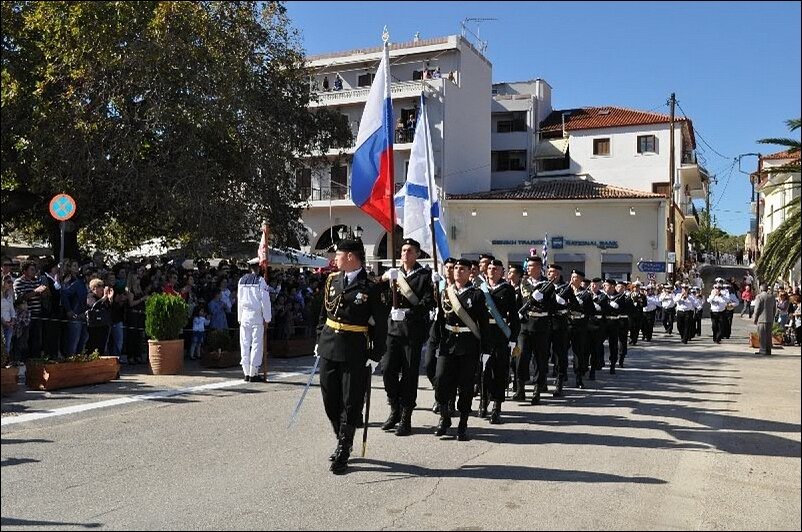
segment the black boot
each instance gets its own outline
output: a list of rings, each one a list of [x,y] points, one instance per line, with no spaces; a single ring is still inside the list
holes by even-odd
[[[483,418],[487,417],[488,412],[487,408],[488,404],[488,400],[486,398],[482,398],[480,402],[478,413],[478,417]]]
[[[624,366],[624,356],[621,356],[619,359],[618,363],[620,368],[623,368]]]
[[[355,427],[351,425],[342,425],[341,428],[338,446],[335,452],[335,456],[330,468],[333,473],[338,475],[346,472],[348,460],[349,460],[355,432]]]
[[[555,397],[559,397],[563,395],[563,386],[564,386],[563,382],[564,382],[562,378],[558,378],[556,383],[556,387],[552,394],[554,398]]]
[[[540,403],[540,390],[537,388],[537,384],[535,390],[535,391],[530,403],[532,405],[536,405]]]
[[[447,433],[447,429],[451,427],[451,417],[448,406],[445,402],[440,405],[440,420],[435,433],[436,436],[443,436]]]
[[[396,436],[407,436],[412,433],[411,426],[411,422],[412,408],[402,408],[401,419],[396,430]]]
[[[453,417],[457,411],[456,408],[456,399],[454,399],[449,402],[449,408],[448,412],[450,417]]]
[[[584,389],[585,387],[582,377],[582,376],[578,374],[576,377],[576,387],[580,389]]]
[[[591,381],[595,380],[595,374],[596,370],[595,368],[591,368],[589,372],[589,377],[588,377]]]
[[[494,406],[491,413],[490,420],[490,424],[501,424],[500,415],[501,406],[502,402],[500,401],[495,401]]]
[[[469,439],[467,435],[467,426],[469,414],[465,413],[460,413],[460,419],[457,432],[457,439],[460,441],[466,441]]]
[[[439,414],[440,412],[440,407],[439,403],[435,402],[433,405],[432,409],[433,413]]]
[[[512,400],[517,401],[525,401],[525,381],[521,379],[517,380],[517,385],[515,393],[512,398]]]
[[[610,374],[615,374],[615,364],[613,363],[611,363],[610,370],[609,369]]]
[[[395,404],[391,403],[390,405],[391,409],[389,416],[385,422],[381,427],[381,429],[387,431],[392,430],[401,419],[401,413],[398,405],[396,402]]]

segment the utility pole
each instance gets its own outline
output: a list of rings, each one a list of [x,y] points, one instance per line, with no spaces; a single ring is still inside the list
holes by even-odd
[[[710,252],[711,240],[711,234],[712,232],[711,227],[712,216],[710,202],[711,182],[715,182],[715,175],[711,177],[707,187],[706,194],[706,201],[707,223],[707,234],[706,251]]]
[[[672,92],[669,99],[670,111],[670,133],[669,156],[669,187],[668,210],[668,216],[666,224],[666,246],[667,252],[675,252],[674,210],[675,162],[675,106],[676,102],[675,93]],[[669,274],[669,279],[673,284],[674,278],[674,268],[675,264],[672,264]]]

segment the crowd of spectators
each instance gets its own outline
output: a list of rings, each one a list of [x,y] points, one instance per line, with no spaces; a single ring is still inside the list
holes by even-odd
[[[182,297],[188,304],[187,322],[184,333],[186,357],[199,358],[206,330],[223,330],[234,340],[239,330],[237,319],[237,285],[240,277],[247,272],[246,265],[226,260],[218,261],[214,267],[204,261],[195,261],[192,269],[184,269],[178,261],[165,262],[157,258],[127,261],[107,265],[101,253],[96,253],[91,260],[67,261],[62,268],[51,258],[26,260],[19,264],[4,256],[2,263],[2,321],[5,346],[14,362],[21,362],[28,358],[62,359],[70,355],[97,350],[104,355],[121,356],[122,362],[141,363],[146,362],[145,305],[150,295],[157,293],[171,294]],[[278,340],[313,336],[322,303],[321,286],[326,273],[295,269],[271,270],[268,277],[273,313],[269,337]]]

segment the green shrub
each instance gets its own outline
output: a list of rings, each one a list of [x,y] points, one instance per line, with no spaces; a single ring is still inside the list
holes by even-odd
[[[776,322],[775,321],[772,325],[772,335],[782,335],[784,334],[784,330],[780,323]]]
[[[226,351],[230,350],[231,343],[231,339],[228,333],[223,330],[212,330],[207,332],[206,338],[205,347],[209,352],[214,352],[218,350]]]
[[[187,303],[179,296],[160,294],[156,294],[149,297],[146,303],[146,314],[145,327],[146,333],[151,339],[159,341],[177,340],[187,322]]]

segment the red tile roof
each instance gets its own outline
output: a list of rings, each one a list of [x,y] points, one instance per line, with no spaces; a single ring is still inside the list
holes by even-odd
[[[783,151],[767,155],[761,156],[761,160],[767,160],[790,159],[800,159],[800,151],[791,152],[790,150]]]
[[[664,195],[608,185],[598,182],[575,178],[571,179],[554,179],[542,178],[530,186],[523,186],[511,189],[496,190],[467,194],[448,194],[447,198],[451,200],[479,200],[483,199],[502,200],[583,200],[606,199],[665,199]]]
[[[670,123],[670,115],[610,106],[605,107],[590,107],[562,110],[555,110],[541,122],[540,129],[542,133],[562,131],[562,116],[565,112],[565,125],[566,131],[642,125]],[[692,122],[688,117],[675,117],[675,121],[687,125],[687,129],[683,128],[683,132],[690,144],[690,147],[695,149],[696,145]]]

